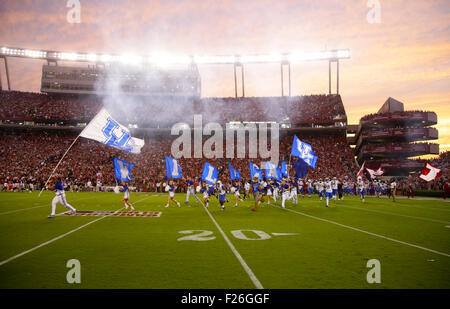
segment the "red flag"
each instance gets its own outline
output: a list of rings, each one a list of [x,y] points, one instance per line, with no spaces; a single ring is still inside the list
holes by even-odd
[[[427,162],[422,170],[421,175],[420,173],[419,178],[423,180],[428,182],[440,177],[441,171],[441,170],[433,166],[429,163]]]
[[[363,176],[363,172],[365,167],[365,160],[361,167],[357,175],[357,177],[362,176]]]

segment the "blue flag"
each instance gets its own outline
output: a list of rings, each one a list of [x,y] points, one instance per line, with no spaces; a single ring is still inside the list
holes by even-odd
[[[231,180],[237,180],[241,179],[239,171],[233,168],[230,163],[228,163],[229,167],[230,176]]]
[[[282,175],[280,170],[278,166],[270,162],[265,162],[265,174],[266,178],[268,178],[280,180],[282,179]]]
[[[315,167],[317,160],[317,156],[312,149],[311,145],[308,144],[299,140],[297,136],[295,134],[293,144],[292,146],[291,155],[298,157],[303,160],[306,164],[312,168],[316,168]]]
[[[117,180],[122,181],[128,182],[128,181],[132,180],[131,175],[131,170],[135,164],[116,158],[113,159],[114,162],[115,176]]]
[[[211,185],[214,185],[218,179],[218,172],[217,168],[210,164],[206,162],[205,162],[202,174],[202,180],[206,182]]]
[[[302,160],[298,160],[293,163],[295,168],[295,173],[296,173],[295,177],[300,178],[304,178],[307,174],[308,173],[307,168],[307,164]]]
[[[169,178],[181,178],[182,176],[182,170],[177,160],[173,158],[165,156],[166,172],[166,177]]]
[[[257,165],[252,163],[253,162],[249,162],[250,172],[252,180],[254,177],[258,177],[259,180],[262,180],[262,171]]]
[[[288,177],[288,174],[287,165],[285,161],[282,161],[281,164],[281,171],[282,177]]]

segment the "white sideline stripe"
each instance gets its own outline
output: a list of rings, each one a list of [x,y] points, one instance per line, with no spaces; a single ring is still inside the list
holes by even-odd
[[[412,216],[401,214],[394,213],[390,212],[387,212],[376,210],[371,209],[354,207],[350,206],[343,205],[339,205],[338,207],[342,207],[352,209],[362,210],[372,212],[390,215],[403,217],[415,219],[422,220],[439,223],[448,224],[450,223],[449,221],[445,221],[434,219],[422,217]]]
[[[49,203],[47,203],[44,205],[36,206],[28,208],[26,208],[15,210],[10,211],[2,212],[0,214],[1,215],[9,214],[17,212],[29,210],[37,208],[41,208],[44,207],[49,206]],[[70,200],[73,201],[79,201],[81,200],[94,198],[93,196],[91,197],[85,197],[85,198]]]
[[[272,235],[277,236],[284,236],[299,235],[296,233],[272,233]]]
[[[388,240],[405,245],[420,249],[440,255],[447,256],[445,257],[450,257],[450,255],[442,252],[431,249],[416,245],[405,242],[388,237],[374,233],[363,230],[353,227],[346,225],[333,221],[317,217],[304,213],[292,210],[293,209],[282,208],[278,206],[272,206],[283,210],[284,210],[293,212],[307,217],[322,221],[336,225],[356,231],[370,235]]]
[[[22,252],[5,260],[0,262],[0,266],[1,266],[11,261],[29,253],[34,251],[51,243],[62,238],[75,232],[91,224],[113,215],[113,214],[105,216],[104,216],[89,222],[70,231],[56,237],[52,239],[30,249]],[[134,203],[132,203],[133,205],[141,201],[150,198],[148,197],[143,199],[139,200]],[[123,209],[124,207],[121,208],[115,211],[115,213]]]
[[[439,208],[431,207],[423,207],[415,205],[396,204],[395,206],[406,207],[412,207],[421,209],[430,210],[434,210],[450,212],[450,209]]]
[[[218,224],[205,206],[203,202],[199,200],[203,206],[205,210],[221,234],[232,251],[241,264],[244,269],[247,273],[257,289],[264,289],[262,285],[253,272],[239,253],[226,235]]]

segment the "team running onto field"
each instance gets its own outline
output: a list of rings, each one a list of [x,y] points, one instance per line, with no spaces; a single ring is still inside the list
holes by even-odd
[[[275,179],[259,179],[255,177],[249,181],[231,181],[226,185],[218,180],[215,185],[211,185],[199,179],[196,181],[190,177],[180,180],[185,182],[186,192],[186,198],[185,203],[188,204],[191,195],[194,197],[196,202],[202,201],[206,207],[209,207],[212,196],[217,199],[222,210],[225,210],[225,204],[230,202],[227,197],[227,194],[233,194],[234,198],[234,206],[237,207],[239,203],[253,196],[254,202],[254,206],[250,209],[254,211],[267,200],[267,204],[275,203],[280,199],[282,208],[286,208],[286,201],[290,200],[293,204],[297,205],[299,201],[299,197],[304,198],[307,196],[311,199],[312,194],[318,194],[320,201],[324,200],[326,203],[326,207],[330,207],[330,200],[336,201],[343,200],[345,195],[356,195],[360,196],[361,201],[365,203],[365,196],[371,190],[378,199],[382,194],[390,198],[395,202],[396,188],[395,179],[389,183],[382,181],[375,180],[372,182],[364,181],[360,175],[355,182],[349,181],[339,181],[336,177],[321,179],[314,181],[311,179],[296,179],[293,177],[286,177],[279,181]],[[55,218],[56,205],[60,203],[71,211],[72,214],[76,214],[76,209],[67,203],[64,188],[64,184],[60,176],[54,186],[55,196],[52,201],[52,211],[48,218]],[[174,180],[170,180],[165,186],[165,191],[169,193],[166,208],[172,203],[180,207],[182,206],[175,198],[175,193],[178,187]],[[122,191],[124,195],[121,201],[125,206],[125,209],[136,210],[130,202],[130,191],[127,183],[122,182]],[[201,201],[197,196],[197,192],[203,195]]]

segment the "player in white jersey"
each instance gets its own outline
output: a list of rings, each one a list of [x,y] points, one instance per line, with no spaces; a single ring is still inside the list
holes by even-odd
[[[363,202],[365,202],[365,185],[363,181],[361,176],[358,176],[357,180],[358,194],[360,195],[362,203]]]
[[[101,190],[101,188],[102,184],[100,179],[98,179],[96,183],[96,192],[100,192]]]
[[[272,183],[273,193],[273,197],[275,204],[277,200],[277,199],[279,196],[279,190],[280,184],[278,180],[274,180]]]
[[[297,186],[298,186],[297,182],[293,177],[289,182],[291,190],[290,191],[290,195],[289,199],[293,199],[291,200],[296,204],[298,204],[298,190]]]
[[[336,201],[338,193],[338,181],[336,177],[334,177],[332,181],[331,179],[332,194],[335,201]]]
[[[320,200],[322,201],[323,196],[324,198],[325,189],[325,185],[321,178],[318,183],[318,185],[319,189],[318,189]]]
[[[225,206],[224,203],[229,201],[226,198],[226,189],[225,187],[220,180],[217,183],[218,190],[219,196],[219,202],[222,208],[222,210],[225,210]]]
[[[245,181],[244,188],[244,199],[250,198],[249,197],[249,195],[251,186],[249,182],[247,181]]]
[[[333,187],[332,189],[333,183],[327,177],[324,183],[325,192],[326,206],[327,208],[329,204],[329,199],[333,198]]]
[[[373,183],[374,188],[376,196],[378,197],[376,198],[380,198],[381,190],[381,184],[378,180],[374,180]]]
[[[303,186],[304,188],[304,181],[302,179],[298,179],[297,183],[298,185],[298,191],[299,193],[302,197],[303,199],[305,195],[304,189]]]
[[[281,207],[284,208],[285,208],[285,202],[288,198],[289,200],[290,191],[290,187],[288,182],[283,178],[281,183],[280,188],[282,199],[282,203]]]
[[[342,199],[344,199],[344,196],[347,194],[348,190],[348,183],[345,179],[342,183],[342,188],[343,192]]]
[[[307,182],[308,194],[308,198],[311,198],[311,196],[314,192],[314,187],[313,183],[311,179],[308,179]]]
[[[59,177],[57,182],[54,187],[55,192],[56,196],[53,198],[52,203],[52,209],[51,213],[48,217],[48,218],[52,218],[56,216],[55,215],[56,207],[57,203],[60,203],[67,208],[71,210],[72,214],[76,214],[76,209],[69,204],[67,203],[65,195],[64,187],[62,181],[63,180]]]

